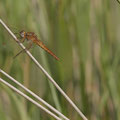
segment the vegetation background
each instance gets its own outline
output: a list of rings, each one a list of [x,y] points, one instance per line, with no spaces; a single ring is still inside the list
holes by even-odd
[[[12,29],[14,27],[18,29],[18,31],[22,30],[35,32],[40,39],[61,59],[57,61],[39,47],[34,46],[30,51],[33,55],[40,63],[51,75],[60,86],[90,120],[120,120],[120,76],[120,8],[120,4],[118,4],[116,0],[68,0],[0,0],[0,18],[15,32],[15,29]],[[13,57],[22,49],[15,42],[5,29],[0,24],[0,68],[9,74],[41,97],[55,107],[72,120],[81,120],[80,116],[76,112],[57,90],[49,83],[46,77],[31,60],[26,54],[22,54],[13,60]],[[0,120],[52,120],[54,119],[34,105],[15,93],[11,89],[0,83]],[[10,82],[7,78],[0,74],[0,76],[15,86],[14,84]]]

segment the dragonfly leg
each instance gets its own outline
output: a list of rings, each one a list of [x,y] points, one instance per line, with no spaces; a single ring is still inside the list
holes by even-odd
[[[16,38],[20,41],[17,42],[22,43],[25,41],[25,38],[18,37]]]
[[[21,39],[20,42],[23,43],[25,41],[25,37]]]
[[[31,43],[24,49],[23,49],[12,58],[15,58],[19,55],[26,50],[29,50],[32,46],[33,42],[29,42]]]
[[[33,43],[32,40],[27,47],[24,49],[28,50],[32,47]]]

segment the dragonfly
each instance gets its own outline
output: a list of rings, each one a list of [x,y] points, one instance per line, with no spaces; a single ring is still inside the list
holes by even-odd
[[[52,56],[57,60],[59,60],[59,59],[51,50],[46,47],[42,41],[38,39],[37,35],[33,32],[26,32],[23,30],[18,33],[20,37],[18,38],[22,39],[20,41],[22,44],[25,40],[29,41],[29,43],[27,47],[19,52],[15,57],[14,55],[14,58],[24,51],[27,50],[28,50],[32,47],[33,43],[34,43],[39,46]]]

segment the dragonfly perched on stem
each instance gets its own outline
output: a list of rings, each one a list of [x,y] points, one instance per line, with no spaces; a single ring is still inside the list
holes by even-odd
[[[28,50],[32,47],[33,43],[34,43],[41,47],[43,49],[51,55],[57,60],[59,60],[59,58],[50,50],[43,44],[43,42],[38,39],[36,34],[33,32],[26,32],[23,30],[18,33],[14,33],[16,34],[19,34],[21,41],[20,42],[22,43],[26,40],[30,41],[29,45],[24,49],[19,52],[15,57],[14,55],[14,58],[20,54],[21,53],[25,51],[26,48]]]

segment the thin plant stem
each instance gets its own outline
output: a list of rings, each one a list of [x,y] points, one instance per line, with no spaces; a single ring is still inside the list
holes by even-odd
[[[27,88],[20,83],[12,77],[2,70],[0,68],[0,72],[10,79],[11,80],[22,88],[26,91],[37,99],[42,103],[45,105],[57,114],[66,120],[70,120],[69,119],[57,110],[45,101],[37,95]]]
[[[119,3],[120,5],[120,1],[119,0],[115,0]]]
[[[10,79],[11,80],[22,88],[26,91],[37,99],[42,103],[48,107],[50,109],[60,116],[66,120],[70,120],[69,119],[57,110],[45,101],[37,95],[27,88],[20,83],[12,77],[2,70],[0,68],[0,72]]]
[[[87,120],[87,118],[85,116],[80,110],[73,102],[67,95],[59,86],[55,81],[47,72],[39,63],[32,55],[27,49],[25,51],[32,60],[42,71],[49,79],[59,91],[66,99],[76,111],[83,119],[83,120]],[[16,37],[6,25],[0,18],[0,22],[3,26],[9,33],[20,46],[24,49],[25,49],[25,48],[22,43],[20,43],[18,39]]]
[[[63,120],[57,116],[53,113],[41,105],[31,98],[16,88],[1,78],[0,77],[0,82],[1,82],[16,92],[31,102],[40,108],[53,117],[57,120]]]

